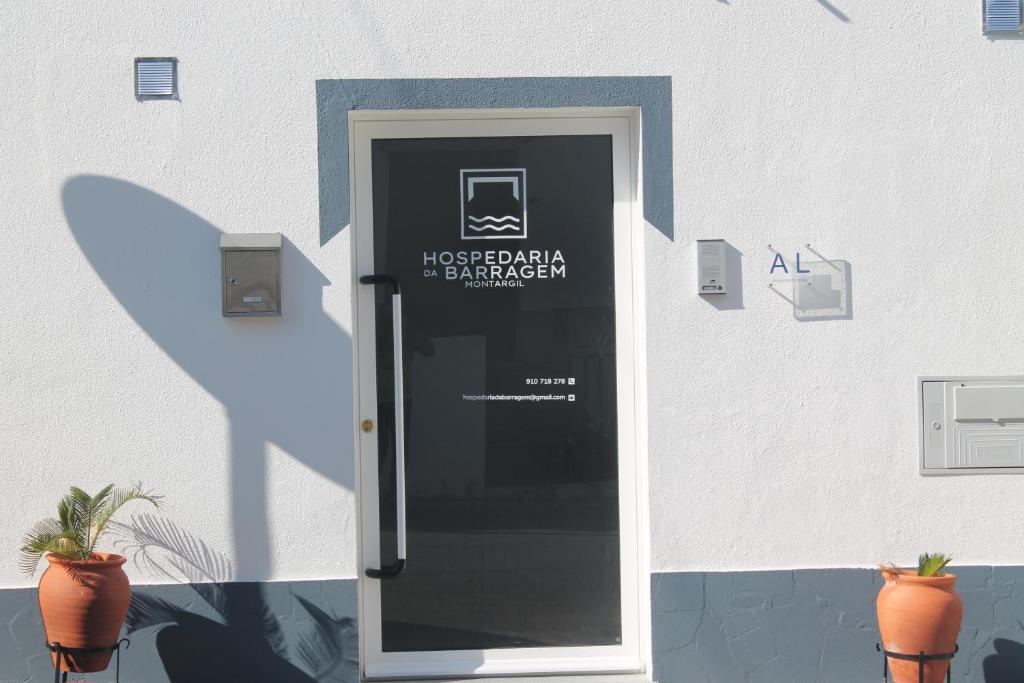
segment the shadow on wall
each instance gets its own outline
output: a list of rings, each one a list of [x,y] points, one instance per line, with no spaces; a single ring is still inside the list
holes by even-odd
[[[323,312],[321,288],[330,283],[290,242],[282,248],[283,318],[222,318],[221,313],[219,239],[222,231],[181,206],[137,185],[108,177],[78,176],[65,183],[62,196],[67,222],[84,255],[119,303],[162,350],[223,405],[231,428],[230,489],[235,570],[240,580],[260,580],[269,577],[271,563],[267,512],[266,445],[272,442],[308,467],[349,490],[353,488],[351,343],[349,335]],[[221,465],[219,454],[208,458],[210,469],[215,472]],[[180,453],[178,458],[202,459],[202,453]]]
[[[983,663],[983,673],[985,683],[1021,683],[1024,679],[1024,645],[1018,642],[1003,638],[995,638],[992,643],[996,652],[984,658]]]
[[[126,635],[145,643],[145,629],[155,629],[155,648],[170,683],[192,683],[200,681],[266,680],[284,683],[310,683],[317,681],[348,683],[357,679],[358,655],[356,623],[350,617],[339,618],[304,597],[290,593],[279,597],[273,610],[264,591],[275,590],[275,584],[231,583],[231,564],[227,558],[167,519],[146,515],[134,517],[131,524],[120,526],[119,549],[134,560],[136,565],[161,578],[188,582],[185,595],[171,595],[162,589],[163,597],[141,590],[134,592],[125,625]],[[287,629],[279,614],[290,615]]]
[[[845,23],[850,23],[851,19],[844,12],[827,0],[815,0],[820,5],[836,18]],[[729,5],[731,4],[729,0],[718,0],[716,1],[722,4]]]
[[[833,4],[827,0],[817,0],[818,3],[830,13],[842,22],[847,23],[851,21],[849,17]]]

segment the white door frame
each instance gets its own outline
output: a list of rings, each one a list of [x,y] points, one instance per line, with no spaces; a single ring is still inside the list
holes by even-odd
[[[373,287],[358,284],[358,276],[373,273],[371,140],[386,138],[420,138],[570,135],[612,135],[613,158],[615,309],[617,375],[622,645],[609,646],[493,649],[480,651],[382,652],[380,580],[364,577],[364,568],[380,566],[377,432],[355,429],[359,517],[359,632],[361,673],[366,678],[396,678],[609,672],[626,673],[649,671],[650,647],[649,551],[647,529],[646,385],[642,200],[640,193],[640,116],[637,108],[573,108],[567,109],[350,111],[349,123],[352,234],[355,424],[370,418],[376,425],[375,303]]]

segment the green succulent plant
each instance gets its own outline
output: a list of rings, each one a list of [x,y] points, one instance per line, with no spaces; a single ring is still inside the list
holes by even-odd
[[[112,518],[123,505],[136,500],[146,501],[158,508],[162,497],[150,491],[144,491],[140,482],[129,488],[114,488],[113,484],[107,486],[92,497],[79,487],[71,487],[69,491],[59,502],[57,508],[57,517],[44,519],[36,523],[24,537],[19,559],[19,568],[27,575],[33,575],[43,554],[51,553],[73,560],[86,560],[94,558],[96,544],[112,523]]]
[[[931,577],[941,575],[943,568],[951,562],[952,557],[941,553],[922,553],[918,558],[917,576],[926,577]],[[905,573],[900,567],[893,563],[889,563],[878,567],[884,573],[898,574]]]
[[[923,553],[919,556],[917,576],[928,577],[940,575],[944,567],[951,562],[952,557],[947,555],[938,553],[933,554]]]

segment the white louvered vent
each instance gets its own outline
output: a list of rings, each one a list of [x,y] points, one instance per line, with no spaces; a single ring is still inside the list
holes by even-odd
[[[177,97],[177,64],[175,58],[138,58],[135,62],[135,75],[136,97],[142,99],[171,99]]]
[[[984,32],[989,33],[1004,33],[1008,32],[1019,33],[1021,29],[1021,21],[1022,13],[1021,0],[984,0],[983,10],[984,14]]]

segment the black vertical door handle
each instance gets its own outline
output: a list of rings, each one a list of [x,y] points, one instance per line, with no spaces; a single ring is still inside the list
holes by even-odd
[[[365,285],[389,285],[392,289],[394,376],[394,404],[395,456],[397,547],[396,560],[393,564],[377,568],[366,568],[365,575],[370,578],[380,579],[397,577],[405,569],[407,552],[406,504],[405,487],[405,445],[402,334],[401,293],[398,281],[395,277],[385,274],[361,275],[359,282]]]

